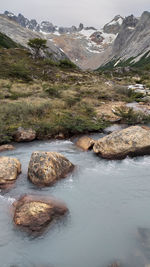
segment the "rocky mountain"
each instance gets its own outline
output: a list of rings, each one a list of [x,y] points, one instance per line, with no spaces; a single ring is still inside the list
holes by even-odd
[[[17,17],[14,13],[7,11],[5,11],[3,15],[18,23],[21,26],[37,32],[41,32],[46,34],[47,33],[52,33],[56,32],[62,34],[67,33],[71,33],[78,32],[84,29],[84,25],[81,23],[80,22],[79,27],[74,26],[68,27],[62,27],[54,26],[53,23],[52,23],[48,21],[42,21],[39,25],[35,19],[28,20],[30,19],[24,17],[23,15],[19,13]],[[90,29],[97,30],[93,27],[86,27],[85,29],[90,30]]]
[[[83,69],[96,69],[101,66],[109,64],[113,66],[118,66],[124,62],[136,63],[145,55],[150,51],[150,12],[144,12],[140,18],[137,18],[132,15],[124,18],[122,16],[118,15],[112,20],[101,28],[97,29],[91,26],[86,28],[81,22],[78,27],[74,26],[68,27],[56,26],[52,23],[48,21],[44,21],[39,23],[34,19],[29,20],[20,14],[17,16],[10,12],[6,11],[0,17],[0,30],[9,36],[15,41],[23,45],[27,43],[27,39],[39,36],[46,38],[48,40],[49,48],[59,54],[59,58],[65,54],[76,64]]]
[[[119,15],[118,15],[116,16],[115,16],[113,20],[105,25],[104,26],[103,28],[104,32],[109,34],[110,33],[117,34],[120,30],[121,26],[123,22],[124,18]]]
[[[114,53],[116,57],[120,57],[122,60],[126,60],[132,57],[134,57],[134,61],[139,60],[142,56],[145,53],[150,50],[150,12],[144,12],[140,18],[141,19],[137,19],[132,16],[130,16],[125,19],[119,34],[118,35],[113,46],[113,53]],[[125,38],[123,36],[123,32],[126,33],[126,38]],[[123,41],[120,41],[124,39],[124,44]],[[117,49],[116,49],[118,46],[118,52]]]
[[[132,15],[127,17],[124,19],[119,32],[113,44],[112,45],[112,50],[107,61],[108,64],[112,64],[114,66],[133,65],[138,62],[139,62],[145,58],[149,59],[150,55],[150,12],[146,11],[144,11],[140,18],[136,18]]]
[[[17,43],[16,43],[10,38],[6,35],[0,32],[0,48],[7,48],[5,49],[12,48],[18,48],[19,47]]]
[[[96,29],[94,26],[86,27],[81,22],[78,27],[74,26],[69,27],[55,26],[50,22],[44,21],[39,24],[34,18],[30,20],[26,18],[21,14],[17,16],[12,13],[6,10],[0,17],[1,19],[9,21],[9,25],[14,23],[19,26],[21,31],[28,30],[28,34],[32,32],[35,35],[42,36],[47,39],[54,46],[60,48],[61,52],[66,54],[73,62],[83,69],[95,69],[99,67],[100,63],[107,61],[109,53],[108,52],[119,31],[123,18],[120,16],[116,16],[111,22],[104,26],[104,28]],[[13,35],[8,28],[3,25],[3,29],[5,30],[5,33],[13,39]],[[19,39],[20,32],[15,34],[15,39],[17,35]],[[107,50],[107,53],[104,52]]]
[[[28,28],[25,28],[21,26],[13,20],[9,19],[7,16],[1,15],[0,16],[0,32],[7,35],[8,36],[15,42],[25,47],[29,47],[28,46],[27,44],[29,39],[36,38],[43,38],[43,36],[41,33],[35,32]],[[59,49],[52,41],[49,40],[47,41],[48,51],[51,54],[54,60],[59,60],[67,58],[67,57],[64,52]]]

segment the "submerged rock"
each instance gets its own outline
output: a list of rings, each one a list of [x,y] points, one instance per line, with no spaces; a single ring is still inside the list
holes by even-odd
[[[0,152],[6,151],[9,150],[14,150],[16,148],[12,145],[11,145],[5,144],[7,145],[1,145],[0,148]]]
[[[6,157],[0,157],[0,188],[3,188],[8,186],[13,183],[17,178],[18,174],[22,173],[21,172],[21,165],[18,159],[14,158]]]
[[[61,216],[65,214],[68,210],[65,204],[60,203],[52,199],[44,199],[38,196],[25,195],[18,200],[13,205],[15,209],[14,213],[14,217],[13,219],[15,224],[27,230],[28,231],[38,232],[44,230],[47,225],[59,216]]]
[[[87,136],[82,136],[84,137],[79,138],[76,143],[76,147],[77,146],[82,149],[86,151],[92,148],[95,142],[96,141],[91,138]]]
[[[108,159],[122,159],[126,157],[127,156],[134,156],[145,155],[150,154],[150,131],[139,126],[132,126],[127,128],[120,131],[116,131],[102,138],[95,142],[93,149],[95,153],[99,154],[102,157]]]
[[[42,152],[38,151],[32,153],[29,165],[28,172],[28,177],[31,182],[37,185],[42,186],[49,186],[56,182],[58,180],[62,178],[65,178],[67,174],[73,170],[74,166],[72,163],[61,154],[56,152]]]
[[[27,142],[35,140],[36,136],[36,132],[32,129],[31,128],[29,129],[25,129],[21,127],[19,127],[14,136],[14,140],[17,142]]]

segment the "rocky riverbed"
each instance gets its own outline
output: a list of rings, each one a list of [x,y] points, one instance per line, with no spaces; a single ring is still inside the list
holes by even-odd
[[[17,158],[21,161],[22,171],[10,190],[1,190],[0,203],[0,226],[3,230],[0,234],[0,251],[1,263],[3,267],[13,266],[20,267],[46,266],[67,267],[85,266],[90,267],[124,266],[131,267],[147,267],[150,262],[148,250],[150,245],[149,240],[150,218],[148,211],[150,198],[149,193],[149,172],[150,156],[145,156],[125,159],[120,161],[112,160],[106,160],[96,156],[92,151],[84,151],[75,145],[76,140],[72,141],[34,141],[30,143],[15,144],[16,149],[8,151],[2,152],[1,156]],[[19,199],[24,194],[31,196],[36,196],[36,200],[41,201],[47,201],[51,197],[57,199],[62,203],[66,203],[67,208],[69,212],[59,220],[54,220],[46,230],[38,236],[34,236],[21,230],[13,224],[12,204]],[[34,151],[45,151],[50,152],[55,151],[60,153],[76,166],[75,170],[54,185],[47,187],[38,187],[32,183],[27,178],[28,167],[31,155]],[[96,134],[89,137],[96,141],[105,134]],[[28,203],[26,207],[31,207]]]

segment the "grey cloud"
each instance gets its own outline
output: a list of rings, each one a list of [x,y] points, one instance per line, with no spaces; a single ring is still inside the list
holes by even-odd
[[[61,0],[15,0],[12,1],[8,0],[1,0],[1,12],[8,10],[18,14],[19,12],[30,18],[34,18],[40,21],[45,19],[50,21],[57,25],[69,26],[72,25],[77,25],[81,22],[88,26],[89,25],[99,27],[111,20],[115,15],[119,14],[123,16],[127,16],[131,14],[138,16],[144,11],[147,10],[149,11],[149,0],[128,0],[124,1],[118,0]]]

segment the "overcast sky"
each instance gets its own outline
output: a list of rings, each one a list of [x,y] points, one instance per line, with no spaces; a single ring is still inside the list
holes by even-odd
[[[21,13],[25,16],[29,18],[35,18],[39,23],[43,20],[48,20],[59,26],[65,26],[78,25],[81,21],[87,26],[91,26],[100,27],[112,19],[115,15],[119,14],[123,16],[127,16],[133,14],[139,17],[144,10],[150,11],[150,0],[1,0],[0,7],[0,13],[2,13],[6,10],[11,11],[16,14]]]

